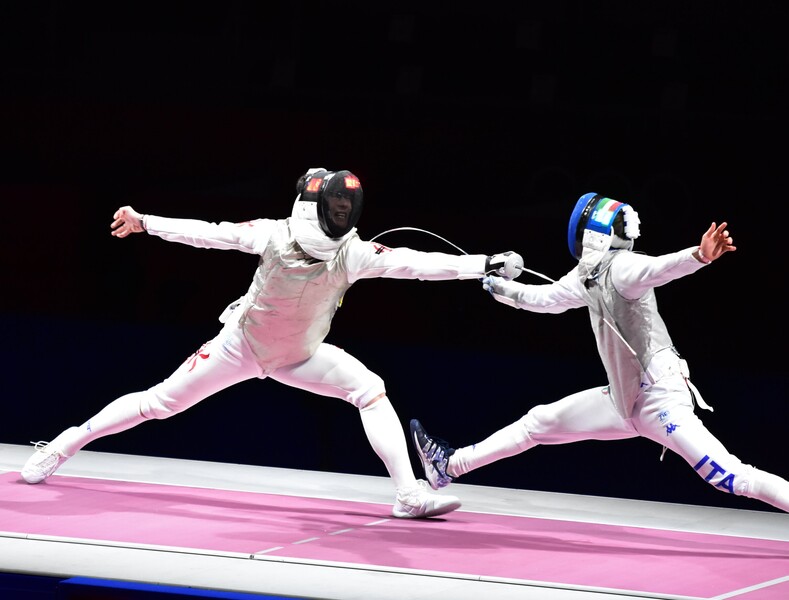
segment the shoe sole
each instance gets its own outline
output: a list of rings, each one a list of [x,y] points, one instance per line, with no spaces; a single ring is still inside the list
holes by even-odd
[[[397,518],[409,519],[430,518],[440,516],[458,509],[462,505],[460,501],[456,500],[434,510],[421,515],[413,515],[409,513],[398,513],[393,511],[393,516]]]
[[[461,502],[458,500],[448,504],[425,515],[425,517],[433,517],[443,515],[456,510],[461,507]]]

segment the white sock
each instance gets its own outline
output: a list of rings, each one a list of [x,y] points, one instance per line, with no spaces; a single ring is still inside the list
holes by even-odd
[[[411,487],[417,484],[411,464],[404,432],[396,413],[387,396],[380,398],[372,404],[359,410],[365,432],[372,447],[384,464],[396,488]]]
[[[473,470],[501,459],[516,455],[536,445],[531,438],[520,420],[499,430],[481,442],[473,445],[457,449],[450,458],[447,468],[447,473],[454,478]]]
[[[773,474],[754,468],[751,474],[750,490],[745,495],[762,501],[786,512],[789,512],[789,482]]]
[[[88,421],[78,427],[72,427],[66,430],[53,440],[52,444],[57,447],[68,457],[72,456],[90,442],[101,437],[127,430],[146,420],[140,413],[140,395],[146,392],[138,392],[125,395],[113,401]]]

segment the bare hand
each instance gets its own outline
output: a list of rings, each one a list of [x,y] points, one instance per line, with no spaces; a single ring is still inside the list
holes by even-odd
[[[733,243],[733,239],[729,234],[726,222],[722,222],[718,227],[713,221],[711,227],[703,234],[699,249],[699,253],[703,262],[712,262],[727,252],[737,250]]]
[[[111,234],[116,237],[120,238],[124,238],[133,233],[139,233],[144,231],[142,220],[143,215],[134,210],[131,206],[125,206],[118,209],[114,215],[114,220],[111,225],[112,230]]]

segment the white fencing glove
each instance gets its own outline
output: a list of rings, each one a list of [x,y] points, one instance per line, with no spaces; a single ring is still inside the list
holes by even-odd
[[[488,293],[495,294],[494,285],[494,277],[488,276],[484,276],[481,280],[484,290],[490,292]]]
[[[485,271],[485,275],[497,275],[509,281],[519,276],[522,272],[524,263],[522,257],[518,254],[511,251],[506,252],[486,257]]]
[[[506,279],[494,276],[485,276],[482,280],[483,289],[491,294],[496,301],[512,307],[518,308],[517,301],[517,291],[521,284],[514,282],[510,282]]]

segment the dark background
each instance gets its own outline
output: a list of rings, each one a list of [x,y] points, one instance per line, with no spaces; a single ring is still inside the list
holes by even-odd
[[[143,212],[216,221],[289,216],[297,177],[311,166],[353,170],[363,182],[366,206],[358,229],[366,240],[393,227],[417,227],[439,234],[467,253],[521,252],[527,267],[557,279],[574,265],[566,244],[566,222],[577,197],[590,190],[633,204],[643,221],[637,249],[654,255],[696,245],[711,221],[728,221],[738,249],[713,266],[658,290],[658,300],[677,347],[689,361],[694,381],[716,412],[701,414],[710,429],[744,461],[786,477],[787,390],[784,243],[789,11],[784,2],[317,2],[238,1],[157,3],[3,2],[0,9],[0,164],[3,366],[0,442],[19,444],[53,437],[67,426],[79,424],[120,394],[143,389],[164,378],[218,330],[221,310],[246,291],[257,261],[253,255],[200,250],[141,235],[122,241],[109,236],[112,213],[126,203]],[[555,316],[517,311],[494,302],[475,281],[431,282],[371,280],[352,287],[327,340],[352,352],[383,377],[405,428],[413,416],[457,446],[479,441],[534,406],[605,382],[585,309]],[[267,381],[243,382],[166,421],[153,422],[90,444],[92,450],[379,475],[386,472],[366,442],[354,407]],[[645,439],[539,448],[465,476],[464,483],[768,510],[768,505],[715,492],[674,454],[659,462],[660,448]],[[456,252],[448,243],[424,233],[394,232],[380,238],[387,245]]]

